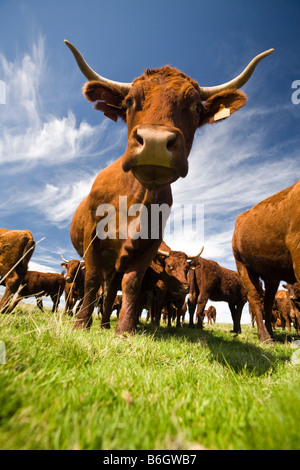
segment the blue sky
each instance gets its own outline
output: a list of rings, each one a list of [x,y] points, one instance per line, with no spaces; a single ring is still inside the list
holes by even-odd
[[[171,248],[194,253],[204,244],[203,256],[215,260],[225,267],[235,269],[231,241],[236,216],[268,196],[296,182],[300,174],[300,105],[292,103],[292,83],[300,78],[300,4],[298,0],[250,0],[194,0],[151,0],[73,1],[0,0],[0,78],[6,85],[6,102],[0,106],[0,226],[12,229],[30,229],[36,241],[46,237],[36,248],[30,265],[31,269],[59,271],[61,253],[68,259],[78,257],[69,238],[69,227],[75,209],[88,192],[97,173],[122,154],[126,147],[126,125],[109,120],[87,103],[80,91],[85,81],[63,39],[67,39],[77,46],[91,66],[100,74],[119,81],[131,81],[146,69],[170,64],[185,72],[204,86],[219,84],[237,76],[256,54],[273,47],[276,51],[259,64],[250,80],[243,88],[248,97],[248,104],[228,120],[197,130],[189,161],[190,169],[187,177],[173,184],[174,203],[199,204],[204,207],[204,240],[182,237]]]

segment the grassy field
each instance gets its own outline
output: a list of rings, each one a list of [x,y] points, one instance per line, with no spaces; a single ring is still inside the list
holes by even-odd
[[[5,345],[5,363],[0,365],[0,449],[71,449],[126,450],[265,449],[300,449],[300,359],[300,350],[294,347],[293,340],[298,338],[294,332],[275,330],[276,344],[264,346],[258,341],[256,329],[244,324],[240,337],[234,337],[230,331],[231,325],[206,326],[204,330],[184,328],[179,329],[162,326],[158,330],[143,322],[134,336],[117,337],[114,331],[116,320],[112,321],[112,330],[99,330],[99,322],[96,317],[90,332],[72,331],[73,319],[47,313],[43,314],[30,306],[17,308],[15,315],[0,315],[0,339]]]

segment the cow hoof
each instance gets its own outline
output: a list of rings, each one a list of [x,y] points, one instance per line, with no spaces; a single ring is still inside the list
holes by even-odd
[[[74,330],[79,329],[84,330],[88,330],[89,332],[91,325],[86,324],[82,321],[76,321],[75,324],[74,324],[72,329]]]

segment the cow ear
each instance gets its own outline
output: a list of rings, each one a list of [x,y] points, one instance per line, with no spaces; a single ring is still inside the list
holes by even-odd
[[[239,90],[226,90],[221,92],[217,93],[209,98],[207,100],[204,104],[204,115],[202,119],[200,117],[200,126],[207,123],[212,123],[220,121],[225,119],[231,115],[236,111],[246,104],[247,100],[246,94]]]
[[[108,117],[116,122],[119,116],[124,120],[126,120],[126,109],[123,103],[125,96],[115,87],[108,85],[95,81],[90,81],[85,84],[83,88],[83,93],[86,98],[89,102],[96,102],[94,108],[101,111]]]
[[[61,265],[62,267],[67,269],[68,267],[66,263],[65,262],[61,263]]]

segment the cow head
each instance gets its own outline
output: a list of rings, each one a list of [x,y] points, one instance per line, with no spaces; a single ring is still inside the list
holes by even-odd
[[[211,123],[227,117],[232,114],[246,103],[246,97],[244,93],[238,90],[250,77],[259,61],[271,53],[272,49],[261,54],[251,61],[242,74],[229,82],[216,87],[200,87],[198,83],[174,68],[165,66],[160,69],[148,70],[140,77],[136,79],[131,83],[120,83],[106,79],[95,72],[88,66],[79,52],[73,45],[65,41],[72,52],[81,70],[90,81],[84,86],[83,92],[88,101],[95,102],[95,108],[103,112],[108,117],[116,121],[119,117],[127,122],[128,132],[128,142],[126,151],[123,157],[123,171],[131,171],[143,186],[149,189],[160,189],[182,177],[186,177],[188,170],[188,164],[187,159],[192,145],[194,134],[197,128],[207,123]]]
[[[67,270],[67,272],[65,276],[66,282],[70,283],[74,282],[79,274],[80,270],[81,270],[85,269],[84,262],[85,261],[73,260],[68,261],[62,257],[63,261],[60,265]]]
[[[288,290],[288,295],[294,306],[300,311],[300,283],[298,282],[293,283],[295,284],[288,284],[290,283],[283,284],[283,287]]]
[[[159,249],[156,257],[155,261],[162,265],[163,268],[162,279],[168,289],[174,296],[178,295],[179,296],[185,295],[188,293],[189,285],[188,281],[189,261],[197,257],[203,252],[203,247],[198,255],[192,256],[187,255],[183,252],[179,251],[164,251]]]

